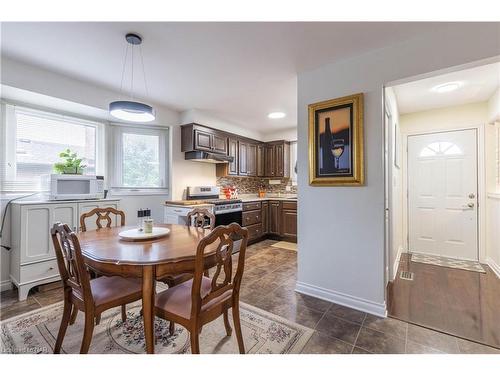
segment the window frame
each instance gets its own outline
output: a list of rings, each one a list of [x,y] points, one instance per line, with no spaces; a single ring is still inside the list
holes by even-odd
[[[17,142],[17,126],[16,111],[26,114],[54,120],[67,121],[69,126],[89,126],[95,128],[95,175],[104,175],[105,171],[104,147],[105,139],[104,131],[105,123],[102,121],[92,120],[77,116],[65,114],[52,109],[38,108],[7,102],[1,103],[3,115],[1,121],[3,125],[0,137],[0,143],[4,149],[0,156],[0,176],[3,181],[8,181],[15,185],[17,166],[16,160]],[[0,193],[12,193],[29,192],[37,193],[46,192],[46,189],[34,190],[4,189],[4,185],[2,181],[0,188]]]
[[[169,177],[169,164],[170,160],[169,145],[170,132],[168,127],[149,125],[148,126],[131,124],[110,123],[109,126],[109,162],[109,188],[112,195],[164,195],[169,193],[170,180]],[[154,135],[159,137],[159,160],[160,178],[162,182],[162,186],[158,187],[136,187],[122,186],[123,178],[123,144],[122,142],[124,133],[143,135]]]

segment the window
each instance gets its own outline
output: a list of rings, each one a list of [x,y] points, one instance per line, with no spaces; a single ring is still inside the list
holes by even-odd
[[[83,164],[87,166],[84,171],[85,174],[95,174],[98,170],[102,173],[97,163],[97,142],[100,124],[67,116],[9,105],[5,105],[5,125],[3,163],[1,191],[42,191],[48,189],[48,180],[47,176],[53,173],[53,165],[60,160],[59,154],[68,148],[77,153],[83,160]]]
[[[143,191],[147,192],[156,191],[164,193],[168,186],[167,181],[167,159],[168,129],[153,127],[143,127],[111,125],[114,155],[112,188],[114,192],[121,192],[126,194]]]
[[[430,144],[421,150],[419,157],[427,157],[439,155],[449,155],[447,156],[456,155],[460,155],[463,153],[458,146],[450,142],[435,142]]]

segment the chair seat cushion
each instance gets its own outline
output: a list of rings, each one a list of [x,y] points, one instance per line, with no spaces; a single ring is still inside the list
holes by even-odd
[[[156,295],[156,300],[155,305],[156,309],[162,310],[179,316],[185,319],[189,319],[191,314],[191,308],[192,302],[191,297],[193,278],[187,281],[161,292]],[[230,298],[232,294],[232,290],[228,290],[221,295],[202,306],[202,311],[206,311],[217,304],[222,302]],[[204,276],[201,285],[201,297],[203,298],[211,291],[211,279]]]
[[[105,277],[107,276],[103,276],[90,280],[91,289],[94,300],[96,306],[102,305],[120,299],[130,297],[130,301],[140,299],[142,294],[142,284],[140,279],[128,278],[124,278],[119,276]]]

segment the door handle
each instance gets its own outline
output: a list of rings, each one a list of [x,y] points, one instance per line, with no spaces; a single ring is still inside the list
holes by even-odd
[[[473,209],[475,205],[473,202],[471,202],[467,204],[463,204],[462,207],[461,205],[462,209],[466,210]]]

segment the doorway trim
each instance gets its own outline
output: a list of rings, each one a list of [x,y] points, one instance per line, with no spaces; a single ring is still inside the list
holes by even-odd
[[[478,207],[477,235],[478,247],[478,261],[482,263],[486,263],[486,246],[485,241],[486,237],[486,211],[485,207],[486,201],[485,161],[484,158],[485,145],[484,128],[486,124],[481,124],[472,126],[439,130],[425,131],[411,131],[402,133],[404,150],[402,163],[405,167],[402,174],[403,210],[403,238],[406,238],[406,253],[409,249],[409,232],[408,223],[409,219],[408,178],[408,136],[422,135],[467,130],[476,130],[477,138],[476,137],[477,147],[477,161]],[[390,223],[391,227],[397,223]]]

